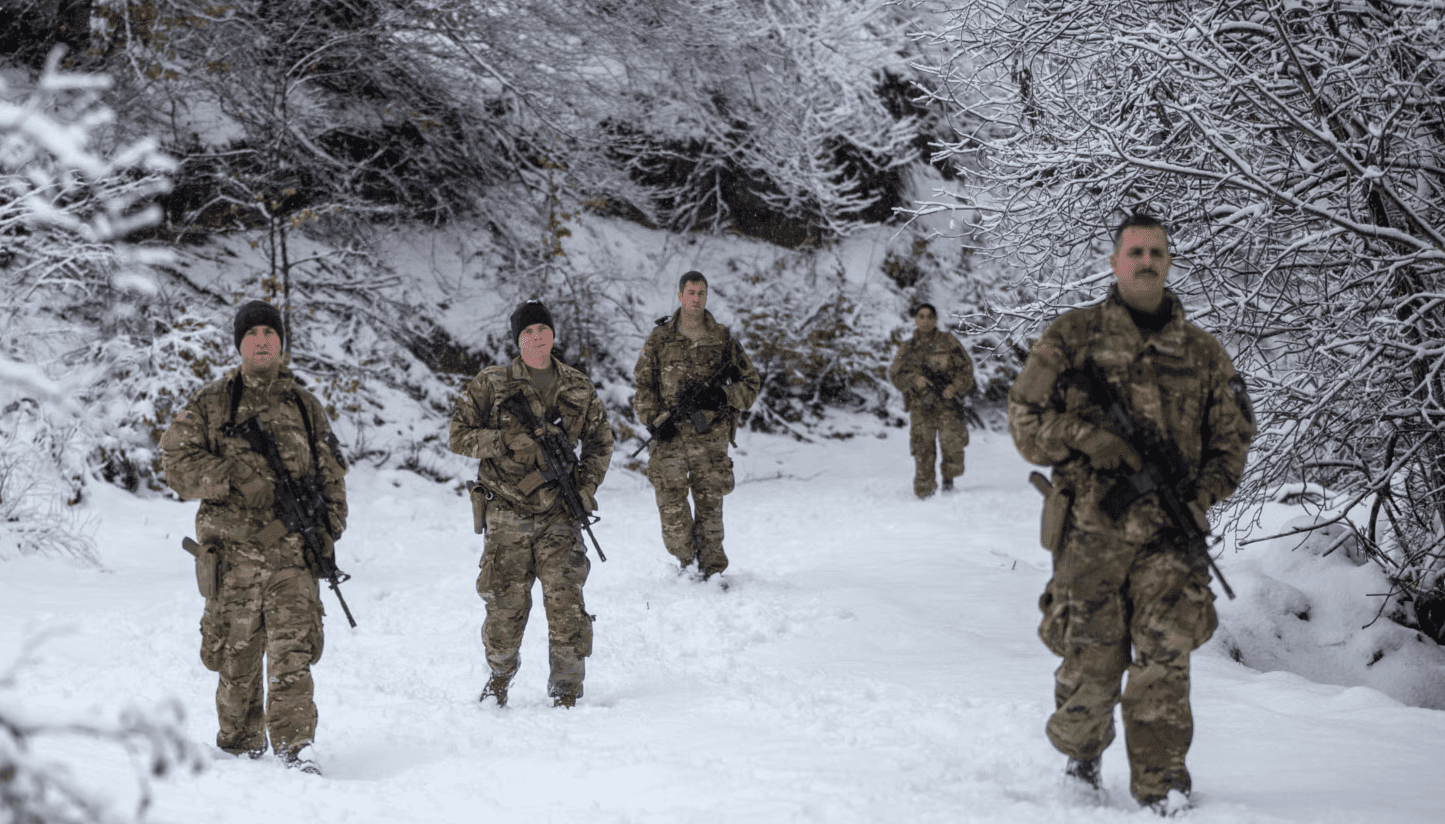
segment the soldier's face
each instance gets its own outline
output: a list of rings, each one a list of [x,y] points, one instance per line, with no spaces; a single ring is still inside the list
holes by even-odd
[[[258,325],[250,328],[242,338],[240,346],[243,370],[254,373],[272,370],[279,366],[282,351],[281,338],[270,326]]]
[[[1141,311],[1155,311],[1162,300],[1165,279],[1172,264],[1172,257],[1168,254],[1167,235],[1161,226],[1129,226],[1121,234],[1117,249],[1110,257],[1110,264],[1117,278],[1120,293],[1127,304]]]
[[[919,331],[926,332],[931,332],[935,330],[937,319],[936,315],[930,310],[925,308],[920,310],[914,317],[916,327]]]
[[[532,362],[544,362],[550,357],[554,342],[554,334],[552,329],[544,323],[535,323],[524,328],[519,336],[518,342],[525,360]]]
[[[678,296],[680,303],[684,312],[693,317],[700,316],[706,305],[708,294],[707,286],[701,282],[687,282]]]

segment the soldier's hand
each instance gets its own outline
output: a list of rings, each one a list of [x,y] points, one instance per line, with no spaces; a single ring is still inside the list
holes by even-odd
[[[233,485],[242,496],[243,502],[247,508],[260,509],[272,506],[274,502],[274,490],[273,485],[268,479],[244,464],[240,464],[238,471],[239,477],[233,481]]]
[[[541,449],[535,440],[526,434],[518,432],[505,441],[513,459],[524,465],[541,465],[542,458]]]
[[[648,432],[655,441],[663,443],[668,442],[678,435],[679,431],[675,423],[669,418],[659,424],[647,426]]]
[[[1112,470],[1124,463],[1136,471],[1142,469],[1142,465],[1131,447],[1119,437],[1103,429],[1090,426],[1073,438],[1068,445],[1088,456],[1094,468],[1102,470]]]
[[[656,442],[668,442],[678,435],[679,431],[670,412],[663,411],[647,427],[649,434]]]
[[[714,385],[702,390],[698,395],[697,406],[703,410],[717,412],[727,405],[728,401],[725,391],[722,387]]]
[[[595,492],[591,487],[583,486],[577,489],[584,508],[587,512],[595,512],[598,508],[595,496]]]

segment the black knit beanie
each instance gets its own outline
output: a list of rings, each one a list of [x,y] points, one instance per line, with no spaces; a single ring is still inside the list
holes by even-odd
[[[238,311],[234,320],[234,340],[238,351],[245,333],[255,326],[268,326],[274,330],[281,339],[284,349],[285,335],[281,313],[271,304],[258,300],[253,300],[242,306]]]
[[[551,313],[545,305],[537,300],[533,299],[522,304],[513,312],[510,318],[511,332],[513,344],[517,342],[523,330],[536,323],[542,323],[552,329],[555,337],[556,330]]]

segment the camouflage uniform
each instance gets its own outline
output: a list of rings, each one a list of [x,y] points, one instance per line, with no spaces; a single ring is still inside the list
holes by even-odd
[[[229,752],[264,752],[268,731],[272,748],[283,756],[294,753],[313,740],[317,723],[310,667],[320,659],[323,648],[322,609],[317,579],[304,562],[302,537],[285,531],[271,505],[248,507],[239,488],[262,479],[276,483],[267,462],[242,439],[223,435],[222,427],[232,420],[233,388],[241,373],[239,368],[197,391],[161,439],[165,480],[182,498],[202,499],[196,521],[199,543],[218,547],[221,572],[218,593],[208,600],[201,624],[203,664],[220,674],[216,702],[220,727],[216,744]],[[343,531],[348,513],[340,451],[321,404],[284,370],[266,387],[242,381],[243,391],[233,419],[238,423],[255,414],[275,440],[284,465],[296,477],[307,476],[317,467],[323,476],[333,540]],[[312,428],[317,446],[314,462],[307,420]],[[263,654],[269,689],[263,687]]]
[[[1107,473],[1093,467],[1088,457],[1071,446],[1100,429],[1107,430],[1103,412],[1080,387],[1059,377],[1092,358],[1130,406],[1136,423],[1151,427],[1176,448],[1185,466],[1178,469],[1183,497],[1205,508],[1231,494],[1240,478],[1255,429],[1245,385],[1217,340],[1185,320],[1179,300],[1165,291],[1163,309],[1169,319],[1156,333],[1143,332],[1114,288],[1103,304],[1069,312],[1052,324],[1035,345],[1009,395],[1010,429],[1018,450],[1031,463],[1052,466],[1055,490],[1074,496],[1062,540],[1054,550],[1054,575],[1039,603],[1045,614],[1039,633],[1049,648],[1064,659],[1056,674],[1056,710],[1046,728],[1054,747],[1079,761],[1095,758],[1113,741],[1113,707],[1121,701],[1120,678],[1129,673],[1122,704],[1133,795],[1144,805],[1161,799],[1173,788],[1188,794],[1191,780],[1184,762],[1193,735],[1189,699],[1189,653],[1209,639],[1218,624],[1205,560],[1191,552],[1152,494],[1138,500],[1115,522],[1100,510],[1100,501],[1127,469]]]
[[[722,572],[729,564],[722,545],[724,534],[722,515],[723,497],[734,489],[733,465],[727,448],[736,431],[738,411],[749,409],[761,389],[761,378],[727,328],[717,323],[710,312],[704,312],[702,336],[694,342],[679,330],[680,310],[670,317],[661,319],[645,343],[635,368],[636,393],[633,402],[639,421],[650,423],[675,406],[680,387],[689,380],[705,382],[731,359],[730,367],[724,371],[731,382],[723,387],[728,403],[722,410],[699,412],[711,427],[709,433],[699,434],[691,421],[674,421],[678,434],[666,440],[655,438],[650,446],[648,476],[654,486],[665,547],[685,568],[696,560],[701,574],[710,575]],[[688,501],[689,490],[693,500],[691,508]]]
[[[592,618],[585,610],[583,590],[591,565],[556,486],[543,484],[536,465],[517,462],[505,443],[526,429],[514,415],[499,408],[505,400],[520,390],[539,420],[560,424],[568,444],[582,443],[577,481],[583,500],[590,500],[606,474],[614,442],[606,412],[587,376],[553,358],[557,380],[550,397],[542,398],[532,383],[526,366],[519,356],[508,366],[487,367],[470,383],[458,401],[450,425],[450,447],[455,453],[480,459],[480,482],[493,496],[486,515],[487,539],[476,587],[487,608],[482,635],[492,675],[508,684],[519,668],[519,650],[531,606],[533,581],[540,580],[549,630],[550,665],[549,696],[574,699],[582,695],[586,661],[593,648]]]
[[[905,408],[910,414],[910,450],[915,460],[914,492],[922,498],[934,493],[937,483],[934,470],[936,441],[941,447],[942,457],[941,475],[947,482],[964,473],[964,448],[969,444],[969,436],[960,408],[964,395],[975,386],[972,360],[960,343],[951,333],[936,329],[930,332],[918,331],[902,345],[890,368],[891,381],[904,394]],[[922,390],[916,387],[916,378],[925,375],[925,369],[940,377],[954,392],[953,398],[946,401],[932,384]]]

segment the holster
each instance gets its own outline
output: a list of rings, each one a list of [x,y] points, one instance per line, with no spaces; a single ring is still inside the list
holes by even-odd
[[[485,531],[488,508],[488,502],[495,496],[484,487],[479,480],[471,483],[470,496],[474,520],[474,534],[481,534]]]
[[[1030,476],[1030,482],[1044,495],[1045,499],[1042,515],[1040,540],[1043,547],[1057,554],[1062,545],[1070,509],[1073,501],[1073,493],[1069,490],[1061,490],[1055,487],[1041,473],[1033,472]]]
[[[219,557],[219,547],[210,543],[202,545],[187,536],[183,541],[183,548],[194,556],[195,564],[195,571],[199,592],[207,600],[214,598],[219,589],[220,564]]]

